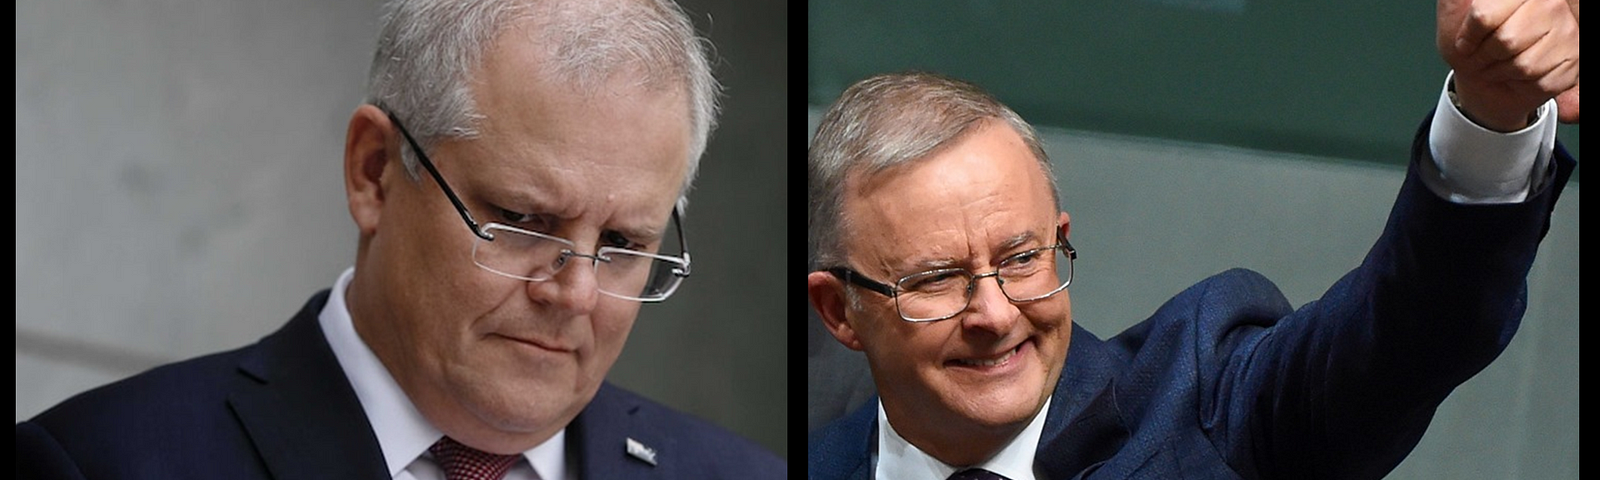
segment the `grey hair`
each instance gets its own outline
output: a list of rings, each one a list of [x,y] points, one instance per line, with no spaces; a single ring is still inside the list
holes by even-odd
[[[691,127],[686,176],[680,192],[686,194],[698,171],[698,165],[716,121],[721,87],[711,72],[711,43],[697,34],[687,14],[672,0],[647,0],[622,8],[590,2],[563,3],[514,0],[461,1],[457,0],[397,0],[387,4],[369,76],[366,101],[402,116],[406,127],[425,149],[444,138],[472,138],[480,135],[477,126],[486,119],[474,102],[470,76],[481,66],[482,58],[502,31],[519,19],[532,18],[537,22],[536,41],[549,42],[548,68],[554,78],[584,89],[596,88],[617,73],[639,75],[638,85],[682,86],[687,97]],[[413,180],[419,179],[418,164],[412,149],[402,145],[402,161]],[[680,207],[687,202],[680,194]]]
[[[872,176],[894,167],[923,159],[944,145],[963,136],[985,119],[1000,119],[1015,130],[1036,158],[1051,188],[1052,200],[1059,206],[1060,194],[1051,165],[1034,128],[1013,111],[973,84],[941,75],[919,72],[874,75],[850,86],[830,108],[820,122],[808,152],[808,216],[809,238],[819,268],[842,265],[845,255],[842,238],[850,220],[841,214],[846,180],[853,175]]]

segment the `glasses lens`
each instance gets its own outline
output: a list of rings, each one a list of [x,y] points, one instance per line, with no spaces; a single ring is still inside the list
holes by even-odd
[[[1027,251],[1003,260],[999,268],[1002,289],[1011,300],[1018,301],[1034,300],[1055,293],[1064,283],[1056,268],[1058,248],[1047,248]]]
[[[967,303],[967,288],[971,280],[971,274],[962,269],[945,269],[921,273],[906,277],[898,283],[896,299],[902,318],[913,321],[930,320],[948,317],[964,309]]]
[[[610,247],[601,248],[597,256],[604,260],[599,261],[564,253],[574,248],[573,244],[560,238],[520,230],[498,224],[489,224],[484,229],[493,235],[494,240],[476,239],[473,251],[473,261],[482,268],[504,276],[531,281],[547,281],[567,264],[576,262],[587,268],[594,268],[596,285],[600,291],[611,296],[638,301],[660,301],[671,295],[688,274],[687,263],[678,258]]]
[[[556,238],[537,235],[496,224],[486,225],[485,230],[493,236],[493,241],[477,238],[473,251],[473,261],[481,267],[502,275],[525,280],[538,281],[548,280],[561,268],[561,264],[573,260],[562,255],[563,250],[573,248],[570,243]]]
[[[954,316],[967,307],[973,275],[964,269],[941,269],[908,276],[897,282],[896,302],[902,317],[910,321],[932,321]],[[1059,293],[1069,284],[1072,276],[1071,258],[1066,259],[1064,273],[1058,273],[1058,252],[1066,257],[1064,246],[1028,250],[1001,261],[997,275],[1001,289],[1010,300],[1017,302],[1038,300]]]
[[[596,266],[596,274],[598,286],[602,292],[624,298],[645,301],[656,301],[665,299],[674,291],[688,273],[687,269],[680,259],[664,258],[640,252],[620,249],[604,248],[599,256],[610,261],[601,261]]]

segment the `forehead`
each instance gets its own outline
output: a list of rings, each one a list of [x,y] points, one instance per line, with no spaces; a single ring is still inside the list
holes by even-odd
[[[685,91],[672,85],[641,85],[627,69],[582,84],[552,76],[546,61],[550,55],[524,25],[508,27],[495,41],[470,84],[477,109],[484,117],[477,122],[480,135],[468,143],[478,161],[479,181],[509,189],[518,186],[541,191],[537,195],[558,199],[586,199],[607,204],[650,203],[663,219],[677,197],[686,176],[691,129]]]
[[[849,225],[845,243],[852,256],[890,267],[902,267],[920,260],[945,258],[963,260],[1007,253],[993,251],[1030,232],[1038,242],[1049,242],[1056,210],[1045,174],[1019,135],[1002,123],[991,120],[935,151],[931,156],[868,177],[848,179],[843,213]]]

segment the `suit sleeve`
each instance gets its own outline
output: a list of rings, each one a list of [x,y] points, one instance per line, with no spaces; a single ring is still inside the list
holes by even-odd
[[[1419,164],[1432,164],[1427,138],[1431,114],[1414,139],[1411,167],[1382,234],[1359,267],[1345,275],[1320,298],[1280,320],[1278,324],[1233,352],[1224,372],[1208,392],[1218,399],[1213,415],[1227,428],[1214,440],[1233,465],[1260,478],[1378,478],[1390,471],[1415,447],[1438,406],[1454,388],[1489,365],[1509,343],[1526,308],[1527,276],[1539,243],[1549,228],[1550,213],[1575,163],[1558,143],[1542,184],[1520,203],[1463,206],[1440,198],[1419,181]]]

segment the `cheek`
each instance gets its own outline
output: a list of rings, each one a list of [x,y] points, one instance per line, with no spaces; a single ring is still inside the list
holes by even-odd
[[[1041,338],[1040,353],[1046,360],[1057,364],[1064,360],[1071,332],[1071,314],[1070,301],[1064,292],[1056,297],[1033,304],[1023,311],[1036,331],[1038,331]]]
[[[892,321],[904,324],[886,328],[873,332],[871,344],[881,346],[876,353],[880,360],[878,363],[889,371],[895,371],[894,378],[914,379],[928,377],[930,370],[935,370],[941,367],[939,361],[948,341],[949,333],[939,325],[913,325],[896,318]]]
[[[1046,332],[1070,326],[1070,319],[1071,315],[1070,298],[1063,292],[1047,299],[1024,304],[1019,308],[1032,326],[1037,330]]]
[[[589,316],[592,327],[595,359],[600,361],[596,364],[592,362],[591,367],[600,367],[602,375],[619,356],[628,338],[641,305],[634,302],[611,301],[602,297],[600,306]]]
[[[417,282],[453,288],[463,275],[479,269],[472,262],[471,253],[476,237],[436,186],[411,184],[399,188],[391,203],[386,204],[385,213],[379,226],[381,234],[390,237],[390,241],[398,243],[406,258],[391,258],[411,265],[414,275],[433,275],[433,278],[417,278]]]

